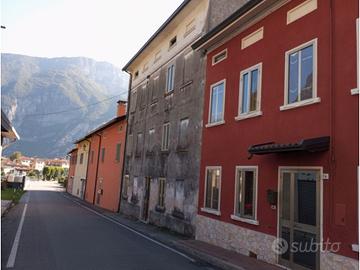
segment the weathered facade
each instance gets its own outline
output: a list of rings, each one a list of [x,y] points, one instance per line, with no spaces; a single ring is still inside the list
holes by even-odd
[[[151,223],[188,235],[193,235],[196,214],[201,138],[203,91],[203,78],[204,66],[200,52],[193,52],[190,45],[203,34],[206,28],[208,1],[185,1],[163,26],[158,31],[135,57],[128,63],[124,69],[131,74],[132,78],[129,98],[130,102],[124,176],[122,192],[121,212]]]
[[[275,264],[280,264],[291,269],[358,269],[358,168],[359,106],[357,73],[358,1],[304,0],[252,0],[228,17],[225,21],[194,44],[192,48],[207,52],[206,75],[204,102],[202,147],[196,239],[210,243]]]

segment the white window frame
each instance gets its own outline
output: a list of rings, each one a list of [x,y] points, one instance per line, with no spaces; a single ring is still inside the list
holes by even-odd
[[[213,66],[225,60],[226,58],[227,60],[228,52],[227,48],[223,50],[216,54],[212,57],[212,66]],[[222,54],[225,53],[225,56],[219,60],[217,61],[216,62],[216,57],[217,57]]]
[[[220,125],[225,124],[225,108],[226,90],[226,79],[224,79],[215,83],[210,86],[210,92],[209,105],[208,118],[208,122],[206,125],[206,127],[211,127]],[[219,121],[215,122],[211,122],[211,110],[212,98],[212,94],[213,88],[221,84],[224,84],[224,89],[223,108],[223,119]]]
[[[169,150],[170,142],[170,122],[166,122],[168,123],[163,124],[162,132],[162,136],[161,149],[163,151],[167,151]],[[165,127],[168,127],[168,131],[166,135],[168,136],[165,136]],[[167,145],[165,145],[165,137],[167,137]]]
[[[201,209],[202,212],[204,212],[219,216],[221,215],[220,207],[221,205],[221,195],[222,177],[222,166],[206,166],[205,169],[205,180],[204,187],[205,187],[203,195],[203,206]],[[218,206],[218,210],[216,210],[209,208],[206,207],[206,199],[207,183],[208,171],[210,170],[220,170],[219,187],[219,195]]]
[[[262,77],[262,62],[259,63],[248,68],[240,72],[239,89],[239,95],[238,114],[235,118],[235,120],[240,120],[258,116],[262,115],[261,106],[261,99]],[[256,108],[256,110],[243,113],[241,113],[242,108],[243,90],[243,77],[245,74],[249,74],[249,79],[248,83],[249,91],[251,91],[251,80],[250,75],[252,71],[256,70],[257,69],[258,71],[258,78]]]
[[[280,106],[280,111],[291,109],[299,107],[313,104],[318,103],[322,100],[318,97],[317,92],[317,68],[318,70],[317,57],[318,46],[317,37],[316,39],[311,40],[296,47],[290,50],[285,53],[285,67],[284,90],[284,105]],[[290,55],[295,52],[299,51],[311,45],[313,46],[313,87],[312,85],[313,93],[313,98],[301,101],[296,102],[289,104],[288,101],[288,87],[289,77],[288,79],[289,73],[289,64],[288,60]],[[298,76],[301,76],[300,72]]]
[[[231,219],[242,222],[248,223],[254,225],[259,225],[259,221],[257,219],[258,196],[258,166],[236,166],[235,169],[235,180],[234,201],[234,210],[232,216],[231,214]],[[254,208],[254,219],[249,218],[238,215],[237,210],[237,194],[238,187],[239,171],[250,170],[255,172],[254,183],[255,187]]]
[[[175,63],[171,63],[173,64],[168,65],[166,71],[166,77],[165,94],[166,94],[170,93],[174,91],[175,81]],[[172,69],[172,74],[171,89],[169,89],[168,80],[169,73],[169,69],[170,67],[174,67]]]

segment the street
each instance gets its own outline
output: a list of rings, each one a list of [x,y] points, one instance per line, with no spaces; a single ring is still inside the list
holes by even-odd
[[[65,197],[65,193],[55,182],[31,181],[26,184],[27,191],[19,203],[2,218],[2,268],[23,269],[29,270],[34,269],[62,269],[66,270],[75,269],[164,269],[211,269],[196,263],[193,259],[183,254],[125,228],[84,207]]]

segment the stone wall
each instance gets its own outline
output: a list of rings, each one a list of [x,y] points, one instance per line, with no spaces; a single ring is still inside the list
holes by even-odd
[[[249,256],[249,252],[255,253],[258,259],[269,263],[276,264],[277,258],[276,254],[272,250],[271,246],[276,237],[266,234],[243,228],[239,226],[198,215],[197,217],[196,234],[196,239],[202,241],[230,250]]]
[[[320,269],[333,270],[340,270],[338,269],[347,270],[358,270],[359,268],[359,261],[353,259],[348,257],[343,256],[328,252],[325,252],[320,254]]]
[[[249,256],[249,252],[255,253],[257,255],[257,259],[265,261],[272,264],[277,264],[277,255],[272,249],[272,245],[276,237],[274,236],[251,230],[238,226],[202,216],[198,214],[197,218],[196,233],[196,239],[202,241],[230,250]],[[336,270],[340,269],[349,270],[355,270],[359,269],[359,262],[351,258],[328,252],[320,252],[320,270]]]

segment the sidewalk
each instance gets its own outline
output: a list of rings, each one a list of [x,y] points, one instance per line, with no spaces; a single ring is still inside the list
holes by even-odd
[[[284,268],[278,267],[250,257],[231,251],[203,242],[185,237],[167,229],[148,224],[133,218],[127,217],[118,213],[113,213],[95,206],[84,201],[67,193],[64,193],[71,199],[102,214],[107,217],[112,219],[132,229],[164,244],[187,254],[196,259],[202,264],[210,264],[222,269],[231,270],[279,270]]]
[[[1,215],[2,217],[4,213],[10,208],[12,201],[10,200],[1,200]]]

